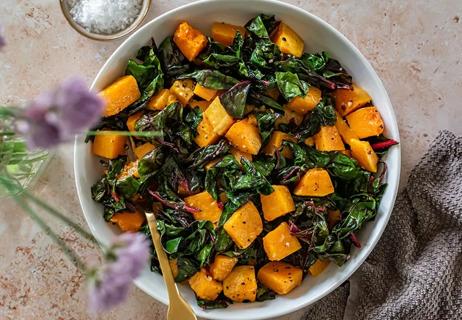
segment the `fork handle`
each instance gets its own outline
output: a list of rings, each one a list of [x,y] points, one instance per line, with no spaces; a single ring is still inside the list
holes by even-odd
[[[152,239],[159,262],[161,271],[162,271],[164,281],[166,285],[168,293],[170,304],[178,298],[179,293],[171,269],[168,259],[167,255],[164,250],[161,242],[160,235],[157,229],[156,219],[154,214],[149,212],[145,212]]]

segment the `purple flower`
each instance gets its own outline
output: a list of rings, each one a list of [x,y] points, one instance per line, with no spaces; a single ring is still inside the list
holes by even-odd
[[[89,288],[89,308],[92,313],[107,310],[125,300],[132,281],[139,276],[145,265],[148,260],[150,250],[150,246],[149,242],[143,234],[137,233],[124,233],[116,238],[112,244],[106,256],[107,263],[98,271]]]
[[[6,44],[6,43],[5,39],[3,35],[4,31],[4,29],[0,24],[0,51]]]
[[[31,148],[49,148],[57,145],[57,144],[71,140],[75,135],[79,134],[95,125],[100,118],[102,114],[104,106],[104,101],[96,93],[90,92],[82,78],[73,77],[66,80],[57,88],[53,91],[44,93],[29,103],[17,125],[18,131],[24,135],[28,143]]]

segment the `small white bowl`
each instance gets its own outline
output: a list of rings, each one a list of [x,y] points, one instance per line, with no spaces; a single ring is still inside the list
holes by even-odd
[[[398,127],[392,106],[383,84],[370,64],[354,45],[338,31],[316,16],[292,5],[272,0],[237,0],[229,1],[207,0],[192,3],[170,11],[152,20],[128,38],[111,56],[99,72],[91,88],[97,90],[102,89],[123,74],[128,59],[134,56],[140,47],[149,43],[153,36],[158,44],[167,36],[171,34],[179,22],[186,20],[196,27],[207,32],[214,21],[223,21],[243,25],[247,20],[260,13],[275,14],[277,18],[289,24],[304,39],[307,51],[316,52],[324,50],[340,61],[353,77],[354,81],[367,90],[381,114],[385,123],[387,136],[399,141]],[[287,295],[278,297],[274,300],[256,303],[234,304],[226,309],[204,311],[196,305],[194,294],[187,286],[181,286],[182,295],[188,300],[199,317],[214,319],[254,320],[280,316],[298,310],[315,302],[328,294],[349,278],[364,261],[378,241],[388,222],[397,194],[400,172],[400,147],[392,147],[385,160],[388,168],[387,183],[388,187],[383,197],[376,219],[366,225],[359,235],[362,245],[362,249],[353,249],[350,260],[343,267],[338,267],[332,263],[322,274],[316,277],[307,277],[302,285]],[[102,207],[91,199],[90,187],[101,175],[98,159],[92,155],[90,146],[78,138],[75,145],[75,175],[78,194],[83,211],[88,224],[95,237],[103,243],[107,243],[117,231],[103,220]],[[168,300],[167,293],[161,276],[150,271],[148,267],[135,282],[138,287],[156,299],[166,304]]]

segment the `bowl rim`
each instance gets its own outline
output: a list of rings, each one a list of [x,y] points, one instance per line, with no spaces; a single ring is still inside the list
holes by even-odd
[[[398,144],[395,149],[395,159],[397,162],[397,167],[393,175],[389,173],[387,178],[387,182],[395,186],[389,204],[389,209],[382,212],[384,216],[380,228],[376,230],[369,236],[367,248],[363,248],[359,251],[354,266],[348,272],[343,271],[342,277],[314,298],[310,300],[306,300],[294,306],[289,310],[283,310],[275,309],[269,314],[262,312],[254,312],[252,319],[256,320],[282,316],[297,311],[314,303],[326,296],[350,278],[364,262],[375,247],[380,239],[387,225],[395,203],[399,187],[399,182],[401,170],[401,145]],[[263,4],[272,4],[297,13],[306,16],[307,19],[311,19],[337,36],[339,40],[344,42],[360,60],[369,75],[378,86],[378,90],[385,100],[389,112],[395,128],[395,137],[400,142],[400,136],[395,112],[387,92],[381,80],[369,61],[350,40],[339,31],[321,18],[307,11],[289,3],[276,0],[253,0],[251,1]],[[118,55],[123,49],[128,42],[140,32],[149,28],[151,24],[170,16],[174,16],[179,12],[186,10],[197,5],[219,2],[223,0],[200,0],[177,7],[162,14],[152,19],[123,41],[102,66],[95,77],[93,82],[90,88],[94,89],[104,70],[109,66],[113,56]],[[79,186],[79,182],[77,178],[80,170],[77,165],[79,156],[78,153],[78,144],[82,141],[77,137],[75,141],[74,150],[74,171],[76,182],[79,201],[87,223],[93,234],[98,238],[97,230],[89,220],[83,209],[83,198],[85,197]],[[168,305],[168,298],[153,294],[146,284],[137,278],[134,282],[136,286],[149,295],[159,301]],[[195,313],[200,317],[208,319],[229,319],[244,319],[231,314],[218,316],[209,314],[204,310],[199,313]]]

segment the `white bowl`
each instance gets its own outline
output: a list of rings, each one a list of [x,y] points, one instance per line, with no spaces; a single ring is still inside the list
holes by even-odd
[[[352,43],[330,25],[314,15],[289,4],[271,0],[241,0],[225,1],[209,0],[191,3],[168,12],[151,21],[128,38],[111,56],[101,69],[93,83],[92,88],[99,91],[123,74],[128,59],[134,56],[140,47],[149,43],[153,36],[158,44],[167,36],[171,34],[179,22],[186,20],[201,30],[209,30],[213,21],[223,21],[241,25],[254,16],[260,13],[275,14],[277,18],[287,23],[304,39],[307,52],[327,51],[340,61],[353,77],[354,81],[368,91],[381,114],[385,123],[387,136],[399,141],[399,134],[396,120],[392,106],[383,84],[370,64]],[[388,167],[388,187],[383,197],[376,219],[368,224],[359,234],[362,245],[362,249],[353,249],[350,260],[340,268],[332,263],[322,274],[316,277],[307,277],[302,285],[287,295],[263,302],[232,305],[226,309],[204,311],[196,305],[194,293],[185,286],[181,286],[181,292],[190,303],[198,316],[211,319],[264,319],[283,315],[295,311],[311,304],[325,296],[349,278],[352,274],[364,261],[378,241],[388,222],[397,192],[400,172],[400,147],[392,147],[385,160]],[[90,187],[101,175],[97,158],[92,155],[89,144],[83,144],[83,139],[78,138],[75,145],[75,173],[78,195],[88,225],[95,237],[103,243],[107,243],[117,231],[103,220],[102,207],[91,199]],[[135,282],[138,287],[156,299],[166,304],[168,299],[162,277],[146,268],[142,274]]]

